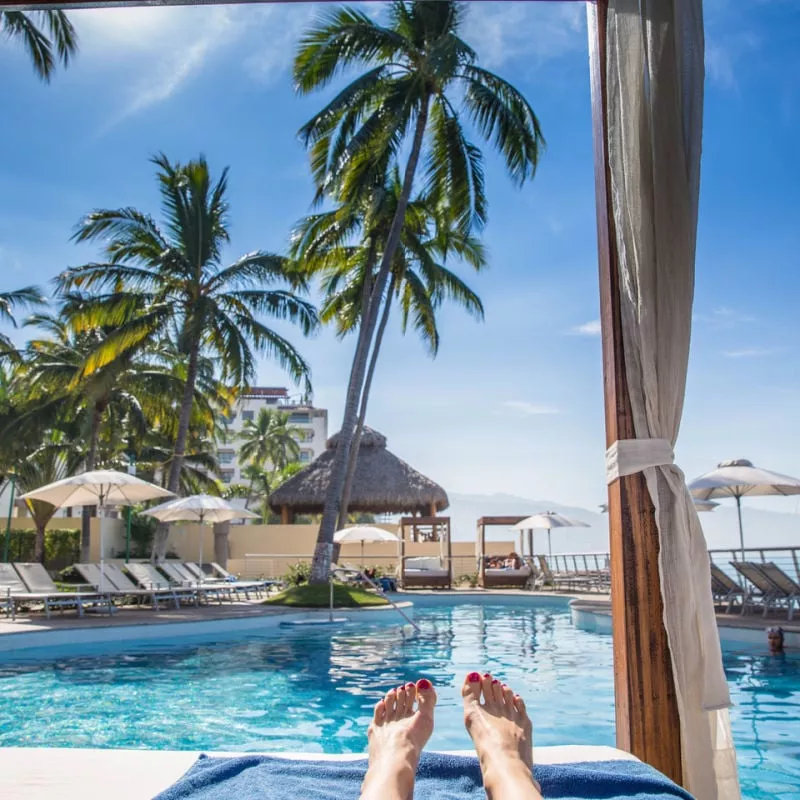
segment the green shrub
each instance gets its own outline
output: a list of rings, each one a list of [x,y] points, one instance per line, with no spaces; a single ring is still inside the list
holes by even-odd
[[[286,574],[281,578],[290,586],[299,586],[306,583],[310,580],[311,570],[311,564],[308,562],[299,562],[290,566]]]
[[[463,574],[458,577],[456,581],[457,585],[468,584],[472,588],[476,588],[478,584],[478,574],[476,571],[475,573]]]
[[[45,532],[45,543],[44,564],[47,569],[55,571],[70,565],[79,560],[80,556],[80,530],[72,529],[53,529]],[[9,561],[16,562],[32,562],[34,557],[36,529],[18,529],[11,531],[8,553]],[[5,533],[2,538],[3,546],[5,546]]]

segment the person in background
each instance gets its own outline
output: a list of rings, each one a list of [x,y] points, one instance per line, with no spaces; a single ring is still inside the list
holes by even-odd
[[[769,650],[771,654],[776,654],[783,653],[784,649],[784,630],[779,626],[775,626],[768,628],[766,632],[769,646]]]
[[[522,566],[522,562],[519,556],[516,552],[511,552],[502,565],[508,569],[520,570]]]

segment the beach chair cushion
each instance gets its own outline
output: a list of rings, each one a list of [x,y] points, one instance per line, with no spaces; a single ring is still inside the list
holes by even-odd
[[[405,571],[427,571],[446,572],[438,557],[413,557],[405,560],[404,565]]]

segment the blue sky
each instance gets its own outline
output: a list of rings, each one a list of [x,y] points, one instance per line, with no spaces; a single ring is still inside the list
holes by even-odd
[[[479,276],[463,274],[484,300],[487,320],[481,325],[454,308],[441,311],[442,346],[433,362],[412,333],[403,338],[391,323],[370,406],[369,423],[387,434],[390,448],[453,492],[505,492],[592,508],[604,500],[604,447],[594,204],[585,12],[582,3],[473,3],[464,33],[486,64],[523,90],[539,116],[549,145],[535,181],[520,191],[513,188],[494,157],[488,154],[489,223],[484,234],[492,266]],[[203,152],[217,171],[229,165],[234,256],[255,249],[284,250],[291,225],[310,210],[311,188],[305,156],[295,132],[321,104],[321,97],[294,97],[288,72],[296,40],[317,11],[312,5],[243,6],[74,11],[83,47],[75,65],[46,86],[36,81],[23,54],[4,42],[0,48],[3,162],[0,168],[0,287],[9,289],[32,282],[44,284],[63,267],[91,260],[96,251],[69,243],[72,226],[91,208],[131,205],[157,213],[157,194],[148,157],[158,150],[183,161]],[[707,0],[707,67],[704,152],[693,346],[685,416],[678,448],[678,461],[690,478],[725,458],[744,457],[777,471],[800,475],[800,360],[798,356],[800,277],[800,169],[796,155],[800,118],[799,51],[800,5],[792,0]],[[338,428],[353,345],[325,332],[299,345],[312,364],[316,403],[330,410],[331,433]],[[285,384],[281,371],[264,362],[258,375],[262,384]],[[752,502],[790,512],[796,503],[788,500]]]

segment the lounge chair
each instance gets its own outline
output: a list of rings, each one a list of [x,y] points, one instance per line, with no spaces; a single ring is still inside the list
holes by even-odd
[[[197,606],[199,601],[197,591],[187,587],[178,587],[171,585],[169,581],[156,570],[152,564],[137,562],[129,562],[124,567],[133,579],[141,588],[151,590],[159,590],[169,594],[178,609],[181,600],[187,600]]]
[[[16,571],[10,563],[0,563],[0,590],[3,594],[2,599],[3,607],[7,614],[14,620],[18,606],[43,605],[49,619],[50,616],[48,605],[49,594],[31,593],[22,581]],[[61,593],[57,591],[56,595]]]
[[[9,589],[9,595],[22,602],[37,602],[42,604],[49,620],[52,608],[76,608],[79,616],[84,616],[84,608],[104,608],[109,614],[113,613],[113,604],[109,592],[80,592],[60,591],[42,564],[34,561],[34,563],[15,563],[13,567],[24,587],[23,593]]]
[[[795,602],[800,606],[800,585],[772,561],[755,565],[759,570],[783,595],[777,599],[786,602],[788,619],[790,622],[793,618]]]
[[[762,616],[766,616],[773,605],[786,598],[786,593],[782,590],[767,577],[761,569],[763,565],[756,562],[743,562],[731,561],[731,565],[738,573],[742,575],[753,588],[748,589],[743,599],[741,614],[744,615],[749,607],[762,606]]]
[[[723,604],[727,604],[726,613],[730,613],[734,603],[738,597],[743,603],[747,593],[735,580],[728,575],[717,565],[712,562],[710,564],[712,592],[715,603]]]
[[[144,601],[148,600],[155,610],[159,609],[159,598],[166,600],[172,600],[172,592],[168,590],[145,589],[135,586],[116,564],[104,563],[102,577],[99,565],[88,563],[80,563],[73,565],[85,582],[99,590],[102,585],[104,591],[110,591],[113,597],[136,600],[139,605]]]
[[[438,557],[403,557],[398,568],[398,578],[403,589],[416,588],[435,588],[450,589],[452,584],[452,577],[449,565],[445,568]]]
[[[207,575],[196,562],[185,562],[184,567],[198,579],[207,583],[227,583],[238,593],[244,593],[248,599],[251,592],[255,592],[256,596],[261,596],[274,586],[281,586],[283,582],[265,579],[259,580],[242,580],[232,574],[215,562],[210,563],[217,576]]]
[[[484,588],[498,588],[502,587],[513,588],[525,588],[534,576],[532,568],[525,563],[521,568],[517,569],[505,568],[496,568],[486,567],[484,570],[484,580],[483,584]]]
[[[537,555],[545,584],[550,584],[554,590],[565,588],[569,591],[575,591],[583,589],[588,590],[597,589],[598,591],[610,585],[610,580],[606,571],[562,572],[553,572],[544,555]]]
[[[207,584],[195,580],[190,574],[183,571],[178,563],[166,561],[159,563],[158,568],[168,579],[173,587],[184,589],[194,589],[197,593],[199,598],[210,602],[210,598],[215,598],[221,606],[223,599],[231,600],[231,591],[228,584],[224,583]]]

